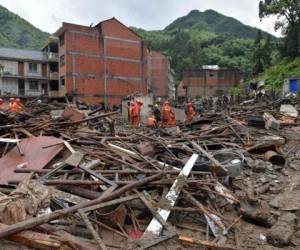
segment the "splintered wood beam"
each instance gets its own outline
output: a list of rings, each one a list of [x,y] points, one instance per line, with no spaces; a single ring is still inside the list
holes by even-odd
[[[86,226],[89,230],[93,236],[94,239],[97,243],[101,250],[107,250],[107,249],[103,241],[93,227],[93,226],[88,217],[82,210],[78,210],[79,215],[80,215],[84,222]]]
[[[177,178],[174,182],[165,198],[165,200],[170,206],[174,206],[177,199],[185,182],[185,181],[192,169],[195,163],[198,158],[198,154],[193,154],[187,162],[179,174]],[[144,233],[143,237],[147,237],[147,235],[159,235],[163,229],[163,225],[154,217],[148,226],[145,232]],[[157,212],[166,222],[171,212],[171,210],[167,209],[163,209],[159,208]]]

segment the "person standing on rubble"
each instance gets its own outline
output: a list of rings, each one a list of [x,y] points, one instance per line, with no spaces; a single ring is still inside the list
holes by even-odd
[[[140,116],[141,108],[143,104],[142,102],[138,101],[134,101],[131,103],[130,110],[130,121],[132,126],[135,127],[139,125],[140,121]]]
[[[159,109],[158,104],[155,104],[153,108],[153,114],[157,123],[158,126],[161,122],[161,113]]]
[[[168,126],[172,126],[176,125],[176,122],[174,113],[171,108],[168,101],[165,101],[161,110],[162,123],[162,127]]]
[[[9,108],[8,109],[10,113],[13,106],[13,104],[15,100],[14,98],[10,98],[9,101]]]
[[[194,108],[192,102],[188,102],[187,106],[186,115],[186,122],[190,124],[191,123],[193,122],[194,118],[196,115],[195,109]]]

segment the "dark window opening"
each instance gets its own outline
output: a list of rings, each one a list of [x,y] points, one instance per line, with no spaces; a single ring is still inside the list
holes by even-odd
[[[37,63],[29,63],[29,72],[33,73],[37,73]]]
[[[60,56],[60,66],[64,66],[65,64],[65,55],[61,55],[63,56]]]
[[[59,89],[59,82],[57,81],[50,81],[50,86],[49,84],[50,91],[58,91]]]
[[[29,82],[29,90],[38,90],[39,89],[38,82],[39,81],[32,80],[30,81]]]
[[[61,86],[65,86],[65,77],[63,76],[64,77],[60,77],[60,84]]]
[[[61,45],[62,47],[65,43],[65,34],[62,34],[59,38],[60,47]]]

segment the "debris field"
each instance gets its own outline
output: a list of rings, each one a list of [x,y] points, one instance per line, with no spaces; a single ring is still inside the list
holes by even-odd
[[[62,103],[38,103],[33,100],[26,102],[24,111],[17,113],[0,112],[0,233],[2,249],[40,249],[74,249],[79,250],[102,249],[254,249],[300,249],[300,230],[297,224],[300,214],[300,124],[298,120],[297,103],[293,105],[274,102],[270,105],[234,106],[227,112],[214,112],[209,110],[188,125],[182,122],[173,127],[148,128],[144,126],[133,128],[126,124],[118,111],[105,112],[99,108],[92,110],[83,104],[78,107]]]

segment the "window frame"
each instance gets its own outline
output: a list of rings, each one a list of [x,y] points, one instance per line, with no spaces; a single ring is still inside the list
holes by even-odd
[[[29,73],[38,73],[38,63],[33,62],[29,62],[28,65],[28,69]],[[34,66],[36,67],[33,67]]]
[[[39,91],[39,81],[35,80],[29,80],[29,84],[28,88],[29,86],[29,91]],[[33,88],[32,89],[32,84],[33,84],[37,85]]]

